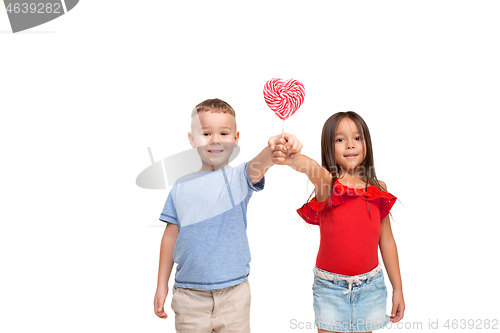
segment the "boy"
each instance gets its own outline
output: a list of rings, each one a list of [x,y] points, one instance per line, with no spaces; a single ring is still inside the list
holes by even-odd
[[[177,265],[172,300],[172,308],[175,314],[175,326],[178,333],[210,332],[233,333],[250,332],[250,291],[248,282],[250,254],[246,232],[246,214],[248,202],[253,192],[262,190],[264,186],[264,174],[273,165],[270,146],[274,148],[281,135],[269,139],[268,144],[255,158],[234,168],[228,165],[229,158],[239,139],[239,133],[236,129],[235,112],[228,103],[218,99],[209,99],[197,105],[192,114],[191,132],[187,134],[192,147],[196,148],[202,163],[201,169],[178,179],[170,192],[159,219],[167,223],[161,244],[158,283],[154,302],[155,312],[161,319],[167,317],[163,307],[168,291],[168,282],[174,261]],[[302,145],[292,134],[285,134],[289,154],[300,153]]]

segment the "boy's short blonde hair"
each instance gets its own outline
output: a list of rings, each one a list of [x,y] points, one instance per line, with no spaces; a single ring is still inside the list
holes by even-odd
[[[235,117],[235,112],[233,108],[226,102],[222,100],[216,98],[214,99],[208,99],[200,103],[196,106],[192,112],[191,117],[191,118],[195,117],[198,113],[208,111],[219,113],[221,112],[224,113],[228,113]]]

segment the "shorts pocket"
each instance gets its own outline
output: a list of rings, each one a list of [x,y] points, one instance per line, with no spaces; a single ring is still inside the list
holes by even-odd
[[[246,298],[247,296],[249,306],[250,306],[251,300],[251,291],[248,279],[243,282],[244,284],[245,290],[246,288],[245,292]]]
[[[171,307],[175,314],[176,313],[178,312],[177,301],[178,296],[177,294],[178,290],[178,288],[174,285],[172,289],[172,294]],[[175,296],[177,295],[177,297]]]
[[[333,282],[331,281],[326,280],[319,278],[316,275],[314,278],[313,290],[315,286],[326,287],[330,287]]]
[[[380,290],[386,290],[386,286],[385,284],[384,277],[382,274],[381,276],[377,278],[372,280],[372,283],[374,287]]]
[[[314,281],[312,288],[314,298],[315,297],[320,297],[320,295],[325,295],[323,294],[328,293],[328,290],[332,290],[333,282],[326,280],[324,280],[315,276]]]

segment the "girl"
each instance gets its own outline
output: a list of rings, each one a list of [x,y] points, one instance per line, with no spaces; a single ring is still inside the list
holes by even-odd
[[[321,153],[322,165],[304,155],[298,154],[287,155],[286,140],[280,141],[273,153],[273,159],[275,163],[289,166],[298,171],[306,174],[315,187],[315,197],[296,211],[308,223],[320,226],[320,245],[314,270],[313,299],[314,297],[315,324],[319,332],[368,332],[385,327],[390,322],[397,322],[403,318],[405,308],[396,246],[392,233],[388,213],[397,199],[387,191],[386,184],[377,179],[374,167],[372,147],[369,130],[363,119],[353,111],[336,113],[327,120],[323,128],[321,140]],[[378,247],[380,247],[382,258],[393,289],[391,317],[385,315],[387,292],[381,265],[378,259]]]

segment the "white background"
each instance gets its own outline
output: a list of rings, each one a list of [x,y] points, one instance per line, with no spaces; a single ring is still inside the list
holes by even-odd
[[[306,87],[306,99],[300,110],[285,123],[285,130],[294,133],[304,144],[303,153],[320,161],[320,133],[325,120],[335,112],[353,110],[365,118],[371,132],[378,177],[387,183],[389,191],[401,200],[393,207],[393,230],[398,247],[406,307],[403,323],[421,322],[425,332],[429,322],[438,320],[441,329],[447,319],[498,319],[498,261],[498,182],[499,42],[499,1],[279,1],[258,2],[90,1],[82,1],[65,16],[25,32],[12,35],[6,12],[0,9],[0,51],[1,220],[0,331],[6,332],[174,332],[174,316],[170,306],[171,294],[165,304],[169,319],[161,320],[153,312],[153,299],[156,287],[160,242],[165,225],[158,219],[169,190],[145,190],[135,185],[136,176],[151,163],[146,147],[151,147],[155,160],[189,149],[188,134],[191,108],[204,99],[219,97],[236,109],[241,151],[233,166],[249,160],[264,148],[269,137],[281,133],[281,122],[266,105],[261,92],[265,81],[274,77],[299,79]],[[295,212],[307,199],[313,187],[304,175],[276,165],[266,175],[266,188],[250,199],[248,235],[251,249],[252,332],[316,332],[308,329],[292,329],[292,319],[310,326],[314,318],[312,306],[312,271],[319,242],[319,231],[303,223]]]

